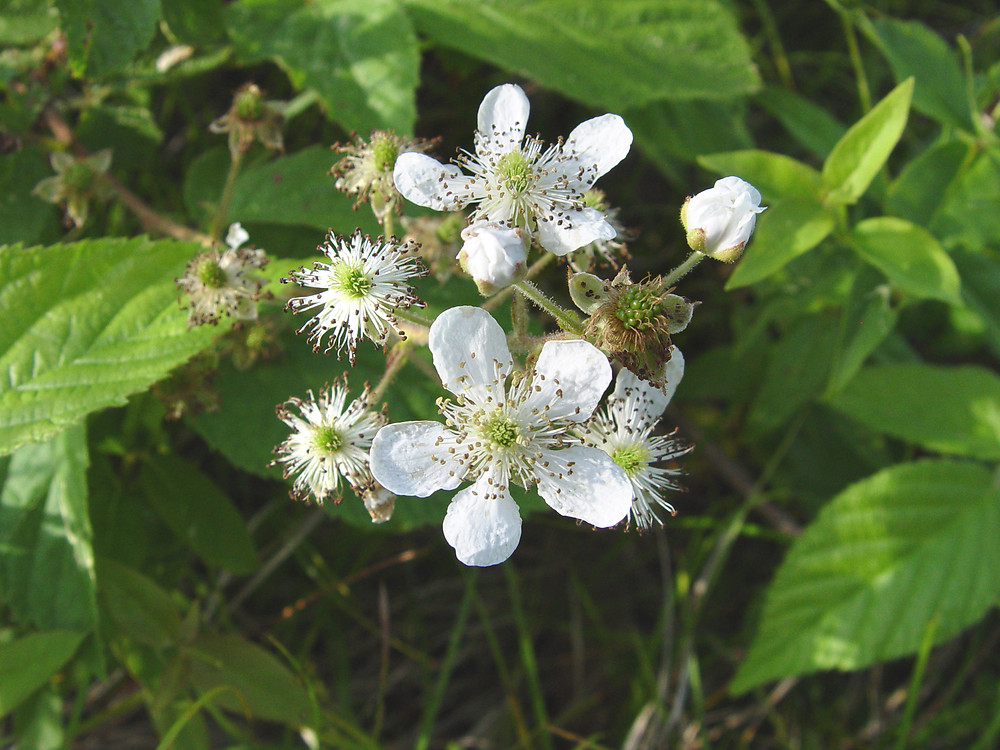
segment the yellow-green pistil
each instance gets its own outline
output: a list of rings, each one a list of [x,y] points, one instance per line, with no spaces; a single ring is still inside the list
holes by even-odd
[[[612,452],[611,457],[614,462],[623,469],[628,477],[633,477],[643,466],[647,465],[650,457],[649,451],[644,447],[636,445],[623,446]]]
[[[531,165],[521,151],[511,151],[501,157],[498,161],[495,171],[496,176],[501,185],[514,195],[520,195],[526,192],[533,183],[534,175]]]
[[[635,285],[623,290],[618,300],[615,316],[626,326],[635,330],[643,331],[652,327],[656,318],[662,311],[660,297],[643,285]]]
[[[316,431],[313,439],[313,443],[317,450],[323,453],[332,454],[336,452],[342,448],[344,444],[344,438],[334,427],[322,427]]]
[[[382,135],[374,138],[371,145],[376,169],[381,172],[388,172],[392,171],[398,156],[398,146],[395,138],[390,135]]]
[[[353,299],[362,299],[371,289],[373,285],[372,279],[365,273],[363,268],[359,266],[351,266],[343,262],[334,270],[335,282],[335,288],[342,292],[347,296]]]
[[[236,111],[239,117],[246,121],[253,121],[260,120],[264,114],[264,103],[260,91],[255,86],[242,91],[237,94],[235,104]]]
[[[227,277],[225,272],[217,261],[211,258],[205,258],[198,264],[197,274],[199,281],[206,287],[212,289],[218,289],[224,287],[227,281]]]
[[[492,444],[502,448],[509,448],[519,441],[520,436],[520,432],[516,424],[504,415],[498,413],[493,415],[487,420],[483,426],[484,437]]]

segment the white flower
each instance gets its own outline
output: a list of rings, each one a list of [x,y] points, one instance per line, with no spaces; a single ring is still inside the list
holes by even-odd
[[[606,452],[626,472],[632,487],[633,497],[628,520],[641,530],[662,522],[655,512],[658,505],[674,515],[675,509],[663,496],[665,491],[681,489],[672,479],[681,471],[655,466],[659,462],[676,458],[690,451],[691,447],[679,443],[671,436],[653,436],[652,433],[683,375],[684,357],[675,346],[666,367],[664,388],[658,388],[624,368],[619,372],[614,390],[605,407],[583,426],[579,433],[585,442]]]
[[[756,215],[767,208],[759,206],[761,197],[756,188],[738,177],[730,176],[718,180],[713,187],[687,199],[682,209],[681,218],[686,232],[689,246],[693,249],[725,262],[734,262],[740,255],[755,229]]]
[[[277,414],[294,432],[274,450],[278,457],[270,465],[284,464],[284,478],[296,475],[290,493],[294,499],[305,499],[311,494],[319,504],[332,496],[339,503],[341,477],[359,492],[369,490],[373,484],[368,465],[368,451],[375,433],[385,422],[384,416],[369,409],[370,394],[367,387],[361,396],[347,404],[348,390],[343,384],[335,383],[324,387],[317,398],[309,391],[307,400],[293,398],[277,407]]]
[[[352,365],[355,361],[357,344],[363,337],[383,345],[392,329],[404,338],[393,311],[411,306],[423,307],[424,303],[415,297],[406,280],[426,273],[419,260],[410,255],[411,246],[398,244],[394,237],[386,242],[381,237],[373,241],[358,230],[349,238],[337,237],[331,232],[325,244],[319,247],[329,258],[331,263],[314,262],[314,269],[301,268],[291,272],[291,278],[281,280],[284,284],[293,281],[302,286],[324,289],[310,296],[291,298],[285,308],[295,313],[319,308],[317,315],[308,321],[298,332],[313,327],[309,339],[317,352],[321,349],[323,336],[331,333],[325,352],[335,348],[341,353],[346,346]]]
[[[456,399],[438,402],[446,423],[419,421],[391,424],[378,431],[371,449],[371,469],[377,481],[396,494],[426,497],[440,489],[456,489],[463,480],[474,483],[454,496],[444,521],[444,537],[455,549],[459,560],[467,565],[486,566],[506,561],[519,542],[521,526],[520,512],[508,489],[511,482],[526,488],[536,484],[538,493],[557,513],[601,527],[612,527],[627,515],[633,492],[624,471],[602,451],[585,445],[568,431],[591,416],[611,378],[611,367],[602,352],[583,340],[546,342],[532,371],[506,385],[513,367],[504,332],[488,313],[475,307],[456,307],[443,312],[430,328],[429,343],[435,366],[445,387]]]
[[[400,154],[393,175],[397,189],[412,202],[438,210],[458,210],[469,205],[476,205],[470,221],[488,221],[521,228],[544,248],[561,256],[596,240],[613,238],[616,231],[600,212],[586,206],[582,197],[595,181],[626,157],[633,136],[619,115],[607,114],[588,120],[575,128],[567,140],[545,148],[542,141],[524,135],[530,105],[521,87],[507,83],[490,90],[479,108],[474,155],[464,151],[457,161],[472,174],[466,175],[455,165],[444,165],[427,155],[416,153]]]
[[[216,324],[222,315],[230,315],[240,320],[255,320],[257,316],[256,300],[260,298],[263,281],[253,272],[264,267],[269,260],[263,250],[241,247],[250,237],[238,222],[230,226],[226,239],[227,249],[223,252],[214,247],[198,255],[190,261],[183,276],[177,280],[177,286],[189,295],[189,325]]]
[[[520,229],[505,227],[501,225],[480,222],[464,228],[461,233],[464,244],[457,257],[465,270],[474,280],[481,294],[488,296],[511,284],[524,271],[527,257],[525,243]]]

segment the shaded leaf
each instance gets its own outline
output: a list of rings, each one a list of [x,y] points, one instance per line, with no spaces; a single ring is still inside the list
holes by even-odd
[[[800,94],[788,90],[770,86],[757,93],[755,99],[801,144],[819,159],[825,159],[845,133],[847,128],[831,114]]]
[[[915,363],[896,363],[869,367],[861,370],[845,388],[830,399],[831,405],[872,428],[921,445],[931,450],[992,460],[1000,459],[1000,377],[984,368],[971,366],[946,367]]]
[[[220,566],[235,574],[248,573],[257,567],[257,555],[243,519],[228,496],[195,466],[174,455],[152,455],[144,461],[139,481],[145,495],[157,512],[176,534],[208,563]]]
[[[27,249],[11,246],[0,248],[0,305],[5,312],[0,318],[0,453],[5,453],[30,440],[40,440],[83,418],[87,413],[103,407],[124,403],[127,395],[144,389],[209,344],[219,331],[211,326],[188,330],[186,312],[180,309],[174,279],[183,272],[186,261],[201,249],[196,244],[164,240],[113,238]]]
[[[60,28],[67,36],[70,68],[75,75],[99,76],[124,69],[139,51],[143,50],[152,40],[160,14],[160,0],[55,0],[60,14]]]
[[[1000,241],[1000,211],[995,210],[1000,203],[1000,156],[987,151],[983,153],[947,187],[931,223],[930,229],[946,247],[963,246],[980,250],[996,246]]]
[[[935,638],[939,643],[978,620],[1000,596],[1000,550],[994,542],[1000,535],[1000,490],[991,486],[991,473],[979,465],[940,460],[930,460],[890,467],[849,487],[830,502],[793,545],[768,590],[759,630],[729,689],[738,693],[768,680],[825,669],[853,669],[915,652],[930,622],[936,623]]]
[[[819,172],[806,164],[785,155],[759,150],[745,150],[704,155],[697,159],[701,165],[721,175],[735,175],[754,185],[762,194],[764,203],[781,198],[797,198],[805,202],[814,197],[818,204],[823,181]]]
[[[473,3],[456,0],[404,0],[419,30],[439,43],[500,66],[585,103],[618,111],[662,99],[727,99],[744,95],[756,89],[760,80],[734,18],[727,8],[714,0],[619,0],[613,4],[597,0],[483,0]],[[573,61],[586,60],[585,66]]]
[[[822,172],[824,182],[829,192],[826,198],[828,204],[854,203],[859,199],[886,161],[901,136],[907,120],[914,83],[912,78],[900,84],[847,131],[836,145],[824,164]]]
[[[86,471],[88,460],[84,426],[75,426],[43,443],[23,446],[11,457],[0,499],[0,576],[4,600],[17,618],[45,629],[66,628],[88,633],[98,624],[91,528],[88,512]]]
[[[890,186],[886,198],[886,211],[923,226],[929,226],[931,219],[941,204],[942,195],[957,176],[969,152],[969,145],[958,141],[946,141],[924,151],[908,163]]]
[[[63,629],[32,634],[11,642],[0,644],[0,719],[4,716],[41,686],[72,657],[85,635]]]
[[[955,304],[961,304],[960,293],[960,278],[954,263],[935,238],[926,230],[905,220],[893,217],[878,217],[865,220],[856,225],[850,235],[850,244],[863,258],[883,272],[896,287],[917,297],[938,299]]]
[[[160,648],[177,645],[181,627],[181,614],[179,605],[170,595],[153,581],[137,571],[106,558],[99,558],[98,563],[98,572],[100,583],[99,593],[102,609],[110,630],[121,634],[138,643]]]
[[[32,145],[27,145],[21,151],[0,157],[0,243],[34,242],[39,238],[46,224],[54,214],[54,207],[31,192],[41,180],[50,176],[51,171],[40,150]]]
[[[865,269],[868,273],[862,272],[857,275],[842,314],[838,340],[827,390],[828,394],[841,389],[852,379],[868,357],[894,328],[899,312],[891,303],[889,289],[874,269]]]
[[[963,250],[957,248],[950,254],[960,272],[962,280],[962,295],[965,305],[983,322],[985,333],[995,355],[1000,358],[1000,262],[988,256]]]

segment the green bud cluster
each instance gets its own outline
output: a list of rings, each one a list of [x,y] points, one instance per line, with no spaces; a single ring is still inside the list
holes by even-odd
[[[634,285],[623,290],[618,298],[614,315],[626,326],[637,331],[646,331],[653,327],[657,317],[663,312],[659,295],[647,286],[643,285]]]
[[[335,271],[335,275],[337,288],[350,298],[361,299],[370,291],[373,285],[372,279],[365,273],[363,268],[342,263]]]
[[[520,433],[516,425],[508,418],[500,414],[495,414],[487,420],[484,426],[484,433],[491,443],[503,448],[509,448],[517,442],[520,436]]]
[[[399,155],[399,145],[396,138],[392,134],[384,133],[373,134],[373,139],[371,145],[374,162],[376,169],[381,172],[388,172],[392,170]]]
[[[521,151],[512,151],[503,155],[497,164],[495,172],[502,185],[512,194],[519,195],[527,191],[534,179],[534,175],[531,165]]]
[[[243,120],[254,121],[262,119],[265,112],[265,104],[260,91],[256,86],[248,86],[238,92],[235,98],[235,109],[238,116]]]
[[[205,257],[199,264],[197,270],[197,276],[199,281],[206,287],[213,289],[219,289],[226,285],[227,279],[226,273],[221,267],[218,261],[210,257]]]
[[[344,444],[344,438],[334,427],[322,427],[315,432],[313,440],[314,446],[321,452],[328,454],[332,454],[341,449]]]

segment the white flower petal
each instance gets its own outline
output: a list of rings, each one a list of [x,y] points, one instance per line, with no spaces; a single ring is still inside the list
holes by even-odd
[[[430,327],[429,344],[435,366],[445,388],[455,395],[469,396],[483,404],[487,397],[504,400],[503,380],[511,370],[512,362],[504,331],[488,312],[478,307],[460,306],[445,310]]]
[[[622,368],[617,377],[613,397],[617,401],[624,401],[630,397],[640,404],[644,415],[651,421],[656,421],[663,413],[673,396],[683,376],[685,361],[679,347],[673,346],[670,359],[665,365],[665,388],[655,387],[648,381],[642,379],[626,368]]]
[[[581,520],[601,528],[613,526],[623,520],[631,508],[633,493],[632,487],[623,469],[616,464],[607,453],[597,448],[582,446],[572,446],[566,449],[546,452],[537,470],[538,492],[548,505],[562,515]],[[548,463],[547,469],[540,468],[543,461]]]
[[[426,497],[441,489],[453,489],[461,483],[461,464],[447,452],[447,446],[454,443],[454,434],[440,423],[427,421],[415,421],[390,424],[379,430],[373,441],[370,454],[370,468],[375,479],[388,490],[399,495]]]
[[[505,151],[511,150],[503,144],[517,145],[523,140],[530,109],[529,100],[520,86],[513,84],[504,84],[494,88],[484,97],[478,112],[478,130],[491,151],[498,145]]]
[[[249,234],[238,221],[230,225],[225,240],[226,245],[233,249],[237,249],[249,239]]]
[[[531,406],[545,411],[548,419],[565,419],[575,422],[583,422],[593,414],[612,377],[611,367],[606,356],[590,343],[580,340],[548,341],[543,347],[535,366],[534,384],[541,390],[534,391],[529,400]]]
[[[457,210],[465,205],[463,187],[467,181],[458,167],[451,164],[442,164],[431,157],[418,152],[407,152],[398,157],[394,168],[393,177],[397,189],[406,198],[415,204],[441,211],[450,211]]]
[[[598,240],[611,240],[618,234],[601,212],[593,208],[559,208],[548,214],[538,216],[538,239],[543,248],[558,256],[562,256]]]
[[[593,172],[587,172],[595,180],[617,165],[629,152],[633,139],[633,135],[620,116],[613,114],[606,114],[586,121],[577,126],[570,134],[565,145],[565,153],[574,153],[577,165]]]
[[[490,474],[484,474],[475,484],[457,493],[449,507],[443,523],[443,529],[446,540],[455,549],[458,560],[469,566],[488,566],[500,563],[508,559],[518,545],[521,532],[521,520],[518,507],[506,489],[500,490],[491,484]]]

